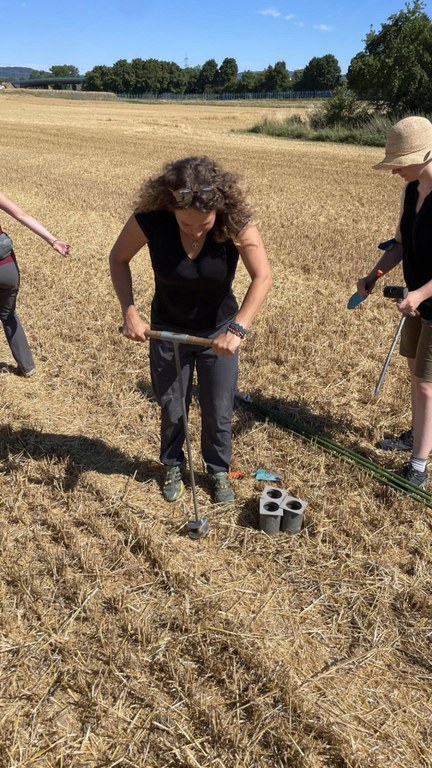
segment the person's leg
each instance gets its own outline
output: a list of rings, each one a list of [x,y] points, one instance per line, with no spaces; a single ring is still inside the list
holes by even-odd
[[[183,464],[184,460],[183,446],[185,437],[179,384],[177,374],[174,353],[174,345],[170,342],[162,342],[150,340],[150,366],[152,386],[157,401],[161,408],[161,437],[160,460],[164,465],[179,466]],[[178,347],[187,412],[190,404],[194,364],[194,353],[190,345],[182,344]]]
[[[432,448],[432,382],[423,380],[415,377],[415,383],[416,391],[415,400],[414,435],[413,456],[426,461]]]
[[[229,471],[231,459],[231,426],[234,398],[237,384],[238,366],[238,352],[232,356],[216,355],[211,348],[204,348],[198,352],[196,362],[199,387],[199,396],[202,420],[201,446],[203,458],[207,466],[207,471],[211,474]]]
[[[428,475],[426,466],[429,454],[432,449],[432,323],[422,321],[421,331],[418,342],[415,364],[413,371],[413,448],[410,460],[400,469],[400,474],[414,484],[421,487],[427,483]]]
[[[413,412],[414,416],[414,440],[413,455],[426,461],[432,448],[432,323],[422,320],[422,328],[417,348],[416,360],[413,379],[415,392]]]
[[[410,372],[411,380],[411,413],[412,417],[411,430],[412,432],[414,429],[415,416],[416,402],[416,390],[415,371],[416,361],[415,357],[413,358],[407,358],[407,364]]]
[[[15,310],[20,279],[19,278],[19,272],[15,262],[9,262],[5,264],[0,264],[0,319],[2,323],[6,338],[10,347],[13,356],[18,366],[19,371],[25,375],[30,374],[35,368],[33,357],[24,331]]]
[[[414,416],[416,400],[416,385],[414,379],[414,375],[418,342],[420,337],[422,327],[421,318],[417,316],[413,317],[408,316],[405,321],[402,330],[400,342],[400,355],[406,358],[411,377],[411,402],[412,418],[410,428],[393,437],[385,438],[379,440],[377,446],[383,450],[400,451],[412,451],[413,447],[413,434]]]

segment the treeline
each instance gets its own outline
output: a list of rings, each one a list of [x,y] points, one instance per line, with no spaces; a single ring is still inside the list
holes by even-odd
[[[225,58],[220,65],[212,58],[200,66],[181,68],[176,62],[136,58],[131,61],[122,58],[112,66],[98,65],[84,75],[83,91],[110,91],[116,94],[168,93],[179,94],[224,93],[254,93],[300,91],[336,91],[341,87],[348,90],[345,99],[337,98],[338,111],[345,121],[359,122],[357,99],[382,112],[397,114],[415,112],[426,113],[432,111],[432,21],[425,12],[425,3],[420,0],[405,3],[405,9],[390,16],[377,32],[372,27],[366,35],[364,50],[352,57],[346,77],[342,77],[338,60],[331,54],[312,58],[303,69],[290,72],[284,61],[279,61],[258,72],[249,70],[239,73],[235,58]],[[57,65],[51,67],[49,72],[32,72],[31,77],[62,77],[78,75],[78,69],[72,65]],[[342,103],[347,107],[339,110]]]
[[[378,32],[371,29],[365,40],[365,50],[352,58],[347,75],[347,83],[335,89],[331,98],[322,101],[306,114],[291,114],[282,119],[267,117],[253,127],[251,131],[289,138],[322,141],[344,142],[374,146],[384,146],[390,125],[396,120],[411,114],[421,114],[431,119],[432,107],[432,21],[424,12],[424,3],[415,1],[411,4],[407,3],[404,10],[390,16]]]
[[[112,91],[118,94],[165,93],[192,94],[230,92],[236,93],[253,92],[261,93],[268,92],[333,90],[341,81],[341,71],[337,59],[331,54],[320,57],[314,57],[303,70],[299,70],[289,73],[285,61],[279,61],[258,72],[247,70],[239,74],[237,62],[234,58],[225,58],[219,66],[215,59],[209,59],[201,66],[181,68],[177,63],[152,59],[136,58],[129,62],[125,59],[118,60],[113,66],[98,65],[84,75],[83,90],[96,91]]]
[[[347,81],[349,88],[360,99],[366,100],[377,108],[395,114],[419,112],[423,114],[432,111],[432,21],[424,11],[425,3],[416,0],[411,4],[406,2],[405,9],[390,16],[378,32],[371,28],[365,39],[365,48],[352,59],[348,70]]]
[[[76,66],[67,64],[61,65],[53,65],[48,71],[42,70],[31,70],[29,75],[29,79],[67,77],[79,77],[80,75],[78,68]]]

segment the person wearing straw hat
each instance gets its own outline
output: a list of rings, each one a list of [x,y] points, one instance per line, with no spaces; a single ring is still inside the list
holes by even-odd
[[[125,225],[111,251],[110,258],[111,278],[123,312],[123,334],[132,341],[145,342],[150,323],[141,318],[134,303],[130,262],[143,246],[148,245],[155,284],[150,321],[153,330],[179,332],[212,339],[208,346],[180,345],[179,354],[187,409],[191,400],[194,368],[197,372],[201,413],[201,450],[217,504],[235,500],[228,474],[231,457],[231,421],[236,387],[239,351],[251,323],[264,301],[271,286],[271,271],[262,240],[237,177],[206,156],[191,156],[165,164],[158,175],[145,181],[140,190],[134,212]],[[184,444],[185,432],[181,412],[181,399],[172,343],[150,341],[150,366],[153,391],[161,408],[160,457],[163,467],[163,496],[169,502],[177,501],[183,492]],[[246,293],[239,307],[231,286],[240,260],[251,277]]]
[[[402,178],[405,183],[401,199],[400,214],[393,244],[387,249],[369,274],[358,281],[357,288],[362,295],[367,295],[366,284],[378,268],[385,274],[402,261],[404,278],[408,289],[408,296],[396,305],[399,312],[406,315],[415,312],[416,316],[407,316],[401,333],[400,354],[406,358],[411,376],[412,421],[411,428],[392,438],[381,440],[377,445],[384,450],[411,451],[411,457],[397,473],[418,487],[425,487],[428,481],[427,460],[432,447],[432,123],[424,117],[410,116],[399,121],[390,129],[386,141],[384,159],[372,167],[376,170],[388,170]]]
[[[20,276],[12,241],[0,226],[0,318],[8,344],[17,365],[16,373],[27,378],[33,375],[36,371],[35,365],[25,332],[16,313],[16,305],[20,282]],[[69,255],[70,245],[64,241],[55,238],[41,223],[21,209],[17,204],[0,192],[0,209],[25,226],[48,243],[54,250],[64,256]]]

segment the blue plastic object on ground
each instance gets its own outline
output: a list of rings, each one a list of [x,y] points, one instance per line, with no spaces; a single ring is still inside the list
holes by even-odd
[[[283,474],[274,471],[262,469],[261,468],[256,470],[254,475],[255,479],[259,480],[272,481],[283,480]]]

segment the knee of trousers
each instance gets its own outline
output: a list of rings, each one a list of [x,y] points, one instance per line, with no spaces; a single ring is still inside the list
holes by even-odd
[[[8,307],[8,308],[4,307],[4,308],[0,306],[0,321],[3,323],[7,323],[12,325],[17,323],[15,313],[15,306],[12,308]]]

